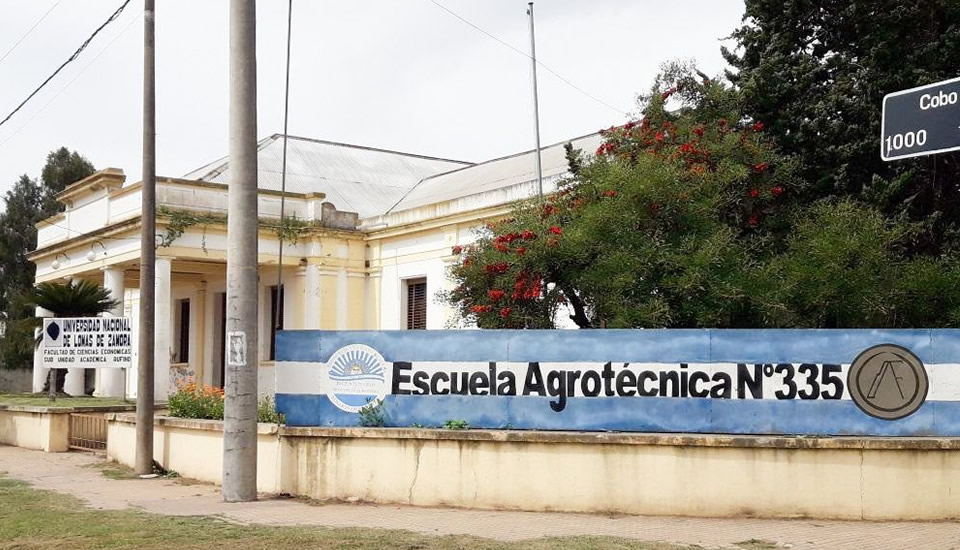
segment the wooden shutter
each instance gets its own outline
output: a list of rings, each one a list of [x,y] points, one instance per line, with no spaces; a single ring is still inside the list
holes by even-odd
[[[426,329],[426,280],[420,280],[418,281],[410,281],[407,285],[407,329],[417,329],[421,330]]]
[[[190,300],[180,300],[179,323],[179,342],[177,358],[177,363],[189,363],[190,325]]]

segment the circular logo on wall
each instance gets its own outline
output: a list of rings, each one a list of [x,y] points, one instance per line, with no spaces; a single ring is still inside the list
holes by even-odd
[[[326,380],[327,396],[334,405],[347,412],[355,413],[368,404],[381,402],[388,392],[388,385],[385,374],[385,360],[377,351],[367,345],[353,344],[338,349],[329,359],[324,374]]]
[[[894,344],[883,344],[869,348],[861,353],[853,362],[848,373],[847,383],[852,400],[867,414],[885,420],[896,420],[909,416],[919,409],[924,402],[928,393],[929,383],[928,377],[922,361],[908,349]]]

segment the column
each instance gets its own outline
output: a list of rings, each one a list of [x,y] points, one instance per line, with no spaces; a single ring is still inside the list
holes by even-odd
[[[43,367],[42,356],[42,351],[40,347],[36,347],[34,352],[33,371],[33,377],[32,388],[34,393],[39,393],[43,391],[43,387],[49,376],[49,369]],[[41,307],[35,307],[35,316],[39,318],[48,317],[53,317],[53,313]],[[35,330],[35,337],[39,337],[42,330],[42,324],[41,327]]]
[[[316,330],[321,328],[321,299],[320,276],[320,266],[312,263],[305,266],[304,283],[305,302],[304,307],[304,321],[303,328]]]
[[[98,383],[93,394],[99,397],[123,397],[125,392],[124,382],[125,378],[124,369],[110,368],[99,369]],[[117,306],[102,316],[108,317],[122,317],[124,310],[123,302],[125,289],[124,276],[124,270],[115,268],[103,268],[104,288],[110,292],[110,297],[118,302]]]
[[[173,320],[171,315],[172,305],[171,281],[172,273],[172,259],[157,256],[155,267],[155,360],[154,371],[155,385],[155,401],[165,401],[170,393],[171,337]]]

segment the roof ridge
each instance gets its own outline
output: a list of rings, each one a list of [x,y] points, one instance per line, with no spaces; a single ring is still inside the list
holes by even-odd
[[[455,163],[470,166],[475,165],[472,162],[438,157],[375,147],[347,143],[287,134],[287,138],[297,140],[336,146],[393,154],[429,160]],[[284,134],[280,133],[275,133],[268,137],[276,139],[282,138]]]
[[[495,162],[517,157],[535,152],[538,149],[530,149],[530,150],[512,154],[496,158],[444,172],[424,177],[415,185],[408,190],[398,201],[381,215],[387,215],[392,213],[397,206],[401,203],[421,185],[426,181],[441,176],[454,173]],[[593,132],[583,135],[566,139],[556,143],[541,147],[540,151],[569,143],[594,136],[599,135],[601,132]]]

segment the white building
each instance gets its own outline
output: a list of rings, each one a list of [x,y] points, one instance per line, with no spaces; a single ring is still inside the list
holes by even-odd
[[[436,293],[449,287],[445,268],[455,259],[450,248],[472,242],[475,228],[508,212],[514,202],[537,193],[534,152],[528,152],[476,164],[290,136],[288,143],[286,215],[300,221],[279,231],[282,135],[272,135],[259,143],[260,287],[260,392],[273,392],[272,313],[277,306],[279,233],[287,234],[282,253],[283,328],[348,329],[443,329],[455,320],[450,310],[436,299]],[[158,397],[175,388],[176,382],[190,376],[208,385],[223,386],[227,189],[231,174],[229,160],[225,157],[179,178],[157,178],[158,240],[156,275],[156,385]],[[123,302],[113,314],[132,317],[136,328],[138,315],[141,202],[141,183],[128,183],[122,170],[107,168],[66,188],[58,197],[66,211],[38,224],[38,248],[30,256],[37,266],[36,282],[81,278],[95,280]],[[136,369],[125,373],[103,369],[96,372],[95,395],[136,396]],[[552,192],[567,168],[562,142],[542,149],[544,192]],[[66,390],[73,395],[84,392],[84,373],[78,369],[68,374]],[[602,140],[597,134],[571,140],[575,147],[592,153]],[[48,373],[34,361],[34,390],[39,392]]]

